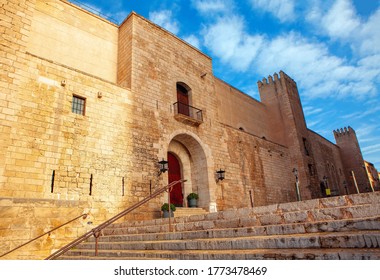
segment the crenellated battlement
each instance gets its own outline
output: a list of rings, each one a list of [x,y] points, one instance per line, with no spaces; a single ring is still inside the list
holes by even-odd
[[[264,77],[262,80],[263,81],[258,81],[257,83],[259,88],[265,85],[268,85],[273,84],[280,80],[279,75],[276,73],[275,72],[273,76],[269,75],[268,78],[268,79]]]
[[[278,73],[280,74],[274,73],[273,76],[269,75],[268,78],[265,78],[265,77],[260,81],[257,82],[259,88],[260,88],[267,85],[273,85],[282,80],[289,82],[295,85],[296,87],[296,82],[289,76],[284,72],[282,70]]]
[[[355,135],[355,131],[349,126],[347,127],[341,128],[333,131],[335,138],[343,137],[346,136]]]

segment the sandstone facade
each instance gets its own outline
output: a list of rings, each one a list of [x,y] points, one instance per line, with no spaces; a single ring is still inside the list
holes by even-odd
[[[337,146],[307,128],[296,83],[283,72],[258,82],[261,103],[213,76],[211,58],[153,23],[132,12],[119,27],[64,0],[6,0],[0,12],[1,28],[0,132],[0,252],[4,252],[42,232],[84,213],[90,213],[87,219],[67,228],[61,238],[57,235],[54,242],[46,238],[33,248],[20,253],[22,258],[41,255],[144,198],[159,186],[167,185],[170,174],[164,173],[159,176],[157,162],[172,153],[180,163],[181,177],[188,181],[182,185],[183,197],[194,191],[200,195],[199,206],[211,212],[228,209],[267,205],[297,200],[293,168],[298,170],[300,194],[303,200],[322,197],[326,183],[334,194],[345,194],[344,181],[352,194],[356,190],[349,176],[351,155],[361,155],[359,146],[348,147],[337,137]],[[140,212],[135,212],[126,218],[133,220],[160,216],[160,206],[166,199],[166,195],[152,201]],[[187,90],[188,112],[178,112],[178,87]],[[85,115],[72,113],[73,96],[85,101]],[[215,171],[224,169],[226,180],[216,181]]]

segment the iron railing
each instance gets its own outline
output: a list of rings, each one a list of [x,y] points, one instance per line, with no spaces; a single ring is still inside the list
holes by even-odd
[[[186,182],[186,180],[179,180],[171,183],[159,189],[150,195],[134,205],[123,211],[118,214],[105,222],[94,228],[90,231],[86,233],[70,243],[58,250],[45,259],[50,260],[55,259],[87,239],[92,236],[96,237],[95,238],[95,256],[99,255],[98,254],[98,239],[101,235],[101,231],[113,223],[132,211],[143,205],[164,192],[167,191],[169,192],[169,198],[170,196],[170,190],[176,185],[180,183]],[[169,214],[169,229],[171,229],[170,218]],[[170,199],[169,202],[170,204]]]
[[[185,116],[196,120],[200,122],[203,122],[203,115],[202,110],[180,102],[177,102],[173,104],[174,108],[174,113],[177,114]]]
[[[83,214],[71,220],[44,233],[24,243],[9,251],[1,255],[0,254],[0,258],[13,252],[19,249],[24,246],[29,245],[27,244],[31,243],[36,240],[46,235],[50,235],[50,233],[72,222],[82,217],[85,219],[87,218],[88,214]]]
[[[87,10],[89,12],[94,14],[111,22],[117,25],[121,24],[120,23],[120,21],[113,18],[108,15],[107,15],[99,9],[98,9],[93,6],[88,5],[81,1],[75,0],[66,0],[78,6],[83,9]]]

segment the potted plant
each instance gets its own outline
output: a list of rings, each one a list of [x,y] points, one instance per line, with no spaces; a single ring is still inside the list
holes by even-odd
[[[164,218],[168,218],[169,217],[169,205],[168,203],[164,203],[161,207],[161,211],[163,212],[163,216]],[[176,208],[174,204],[170,204],[170,214],[171,214],[170,216],[173,217],[174,215],[174,211],[176,211]]]
[[[197,202],[199,197],[198,194],[194,193],[190,193],[187,197],[188,202],[188,206],[191,207],[197,207]]]

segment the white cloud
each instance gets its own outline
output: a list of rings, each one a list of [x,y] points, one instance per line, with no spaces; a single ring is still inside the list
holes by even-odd
[[[156,24],[173,33],[174,34],[178,34],[179,30],[178,22],[172,19],[174,18],[171,11],[169,10],[161,10],[163,11],[150,12],[149,15],[149,19]]]
[[[259,56],[258,67],[261,73],[272,73],[281,69],[286,72],[298,81],[302,89],[308,89],[303,93],[306,98],[326,97],[328,96],[341,97],[354,96],[358,98],[373,96],[376,92],[373,82],[368,79],[365,74],[368,68],[364,66],[357,66],[349,65],[348,62],[336,56],[330,54],[326,45],[312,42],[296,33],[292,32],[275,38],[271,41],[267,41],[265,46]]]
[[[333,5],[329,11],[323,16],[320,22],[321,26],[325,29],[330,37],[345,38],[349,37],[360,25],[360,20],[356,14],[355,9],[350,0],[337,0]]]
[[[268,12],[272,14],[276,17],[282,22],[293,21],[295,18],[295,1],[293,0],[250,0],[251,4],[252,4],[253,8],[262,10],[263,11]]]
[[[197,10],[201,13],[207,15],[205,14],[216,13],[224,13],[229,11],[233,8],[234,4],[233,1],[229,0],[193,0],[192,3]]]
[[[378,152],[380,151],[380,144],[376,144],[368,146],[367,146],[361,149],[363,153],[368,154]]]
[[[379,54],[380,52],[380,31],[379,27],[380,23],[380,7],[368,20],[368,21],[361,26],[359,34],[360,34],[361,39],[360,46],[360,52],[363,54]]]
[[[331,39],[340,41],[350,46],[356,55],[363,56],[378,54],[380,51],[380,30],[378,27],[380,24],[380,7],[366,20],[360,17],[356,10],[352,0],[338,0],[331,6],[324,2],[312,1],[306,16],[307,21],[312,23],[319,32],[330,37]]]
[[[321,108],[315,108],[311,106],[307,106],[303,108],[303,110],[305,114],[306,115],[310,116],[311,115],[317,114],[323,112],[323,109]]]
[[[241,71],[246,71],[252,63],[263,43],[263,38],[257,35],[253,36],[249,34],[245,31],[244,21],[241,17],[230,15],[231,16],[222,17],[217,20],[217,22],[206,27],[203,31],[203,35],[205,44],[208,49],[223,62],[230,65],[234,70]]]
[[[200,49],[201,44],[199,38],[196,36],[194,35],[190,35],[183,38],[183,40],[187,42],[193,46],[198,49]]]
[[[359,139],[363,139],[370,135],[379,130],[379,126],[376,124],[363,124],[355,131],[357,136]]]

